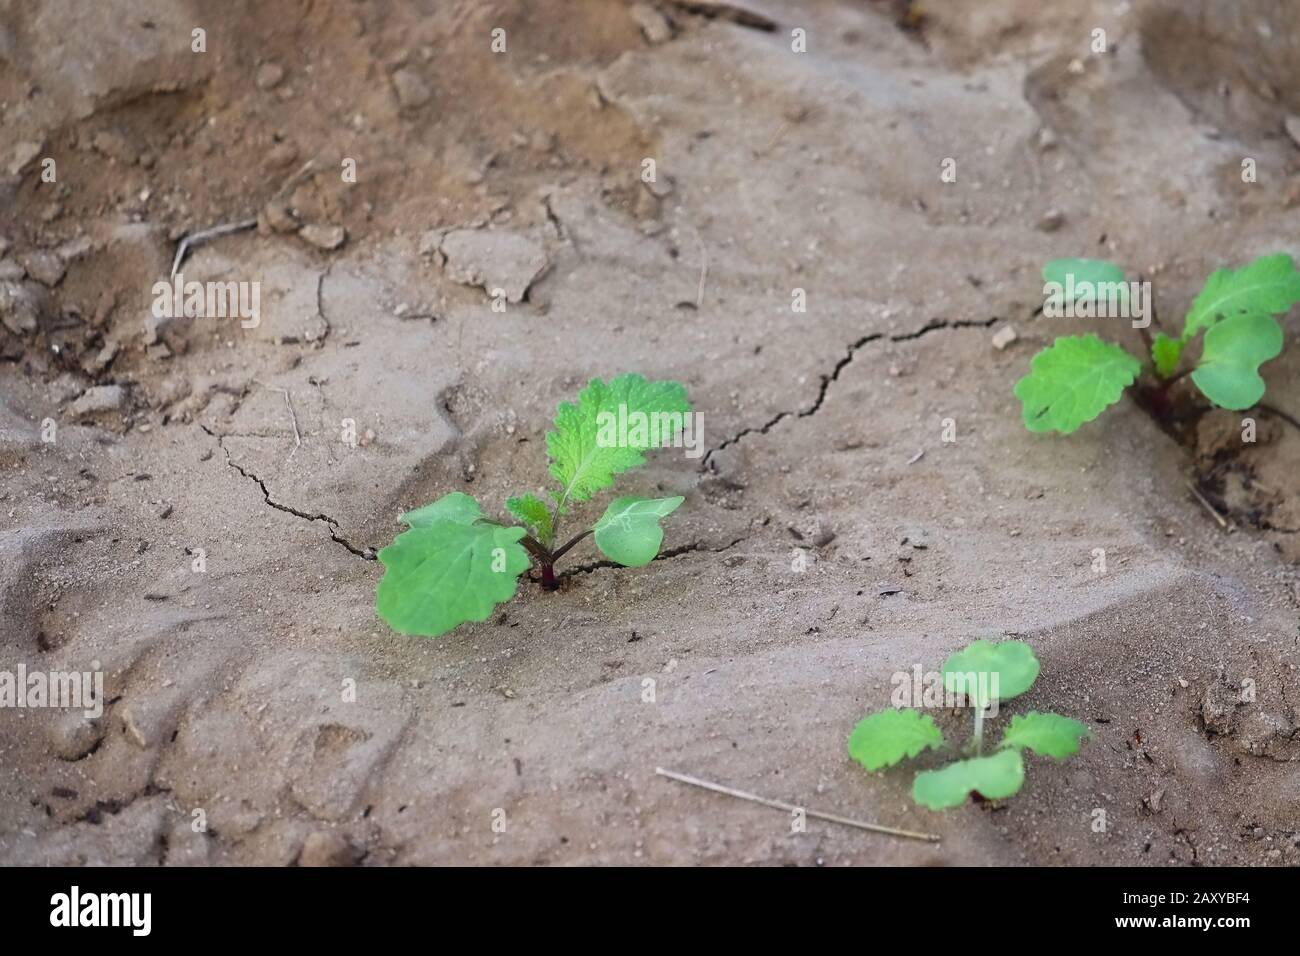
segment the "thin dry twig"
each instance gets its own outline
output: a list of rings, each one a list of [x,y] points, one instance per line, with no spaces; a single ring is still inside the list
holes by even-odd
[[[1187,486],[1196,499],[1224,530],[1228,528],[1228,522],[1201,492],[1194,482],[1187,480]]]
[[[290,414],[295,441],[295,449],[302,446],[301,436],[294,407],[291,398],[291,394],[287,388],[267,385],[259,381],[255,383],[268,390],[279,392],[284,396],[286,404]]]
[[[708,276],[709,264],[707,249],[697,229],[696,232],[696,239],[699,246],[701,257],[701,270],[697,292],[696,307],[698,311],[702,307],[704,300],[706,284]]]
[[[258,220],[254,218],[219,225],[194,233],[188,234],[180,239],[174,259],[170,277],[174,279],[185,256],[191,248],[216,238],[233,233],[255,228]]]
[[[657,767],[656,774],[683,783],[788,812],[801,811],[807,816],[864,830],[881,833],[897,837],[932,842],[938,842],[942,839],[937,835],[892,828],[820,812],[759,796],[694,777]]]

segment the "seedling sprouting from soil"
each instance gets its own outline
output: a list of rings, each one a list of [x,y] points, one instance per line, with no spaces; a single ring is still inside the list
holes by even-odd
[[[438,636],[467,621],[484,621],[497,605],[515,596],[519,576],[534,562],[539,567],[542,586],[553,591],[558,585],[554,564],[589,534],[606,558],[625,567],[645,566],[657,556],[664,535],[658,521],[682,504],[682,496],[654,499],[623,496],[612,501],[595,525],[556,547],[558,529],[572,507],[612,484],[616,475],[644,464],[644,451],[677,441],[692,410],[683,385],[672,381],[651,382],[636,374],[623,374],[606,383],[596,378],[579,394],[577,403],[561,403],[547,441],[551,475],[559,484],[547,503],[531,493],[507,499],[506,510],[523,525],[507,525],[483,516],[475,498],[456,491],[399,518],[410,527],[377,554],[386,571],[375,596],[377,612],[392,628],[407,635]]]
[[[1180,336],[1172,337],[1162,332],[1147,340],[1150,361],[1145,363],[1124,349],[1093,334],[1060,337],[1033,358],[1030,374],[1018,381],[1013,392],[1022,402],[1024,423],[1029,430],[1071,433],[1119,400],[1124,390],[1141,376],[1145,381],[1139,385],[1145,405],[1161,418],[1168,417],[1170,388],[1186,375],[1214,405],[1233,410],[1247,410],[1262,399],[1266,386],[1258,371],[1261,364],[1281,354],[1283,332],[1275,317],[1286,313],[1300,298],[1300,274],[1287,254],[1260,257],[1239,270],[1220,269],[1211,274],[1186,315]],[[1070,259],[1050,261],[1043,271],[1044,279],[1064,285],[1069,277],[1078,296],[1098,296],[1102,287],[1124,293],[1124,273],[1117,266],[1096,260]],[[1200,357],[1193,363],[1184,363],[1185,352],[1202,332]]]
[[[994,643],[979,639],[946,660],[941,671],[943,692],[970,705],[974,711],[974,734],[964,750],[970,755],[941,769],[919,773],[913,781],[913,801],[934,811],[962,805],[973,791],[988,799],[1003,799],[1018,793],[1024,781],[1023,749],[1061,760],[1077,752],[1080,740],[1090,733],[1083,723],[1057,714],[1032,712],[1013,717],[998,746],[986,755],[984,747],[984,723],[991,706],[1028,691],[1038,676],[1040,665],[1029,645],[1012,639]],[[945,738],[931,716],[914,709],[886,709],[869,715],[857,724],[847,741],[849,755],[872,772],[920,754],[924,749],[946,747]]]

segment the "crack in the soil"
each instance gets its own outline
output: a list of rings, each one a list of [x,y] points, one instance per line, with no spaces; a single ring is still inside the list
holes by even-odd
[[[735,444],[750,434],[766,434],[778,424],[788,418],[806,418],[815,415],[824,404],[831,384],[838,380],[843,370],[855,360],[857,352],[870,343],[882,340],[893,342],[914,341],[932,332],[941,330],[971,328],[989,328],[1000,319],[997,315],[986,320],[954,320],[934,319],[915,332],[890,335],[883,333],[872,333],[864,336],[849,345],[844,356],[836,362],[829,374],[822,374],[817,396],[811,405],[802,410],[782,411],[761,425],[746,427],[709,450],[702,459],[701,467],[706,469],[713,454]]]
[[[710,548],[700,541],[662,551],[652,560],[656,561],[665,560],[686,554],[699,552],[720,553],[727,551],[748,539],[747,535],[735,539],[728,544],[717,548]],[[575,566],[564,571],[558,576],[562,578],[580,574],[587,574],[603,568],[618,568],[623,566],[609,560],[599,560],[587,564]]]
[[[256,483],[262,492],[265,503],[274,509],[311,522],[321,521],[327,525],[332,540],[339,544],[351,553],[368,561],[376,560],[375,547],[358,548],[341,534],[339,522],[323,512],[317,513],[309,513],[274,500],[264,480],[235,461],[224,444],[225,435],[215,433],[204,425],[200,425],[204,432],[217,439],[218,445],[224,453],[227,465],[237,471],[241,476]]]

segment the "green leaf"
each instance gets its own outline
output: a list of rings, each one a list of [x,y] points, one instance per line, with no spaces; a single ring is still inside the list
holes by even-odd
[[[1184,342],[1189,341],[1200,328],[1212,328],[1219,318],[1243,313],[1284,314],[1300,299],[1300,272],[1296,271],[1291,256],[1284,254],[1277,254],[1259,258],[1236,271],[1224,268],[1211,274],[1186,315],[1182,337]]]
[[[615,475],[644,464],[644,450],[670,443],[684,427],[684,417],[692,411],[683,386],[675,381],[649,381],[632,372],[612,379],[608,385],[596,378],[580,393],[576,404],[562,402],[557,411],[554,430],[547,433],[547,448],[551,460],[550,473],[561,484],[560,505],[588,500],[595,492],[612,484]]]
[[[915,802],[932,810],[940,810],[959,806],[964,803],[973,790],[988,799],[1002,799],[1018,793],[1024,781],[1024,766],[1020,751],[1013,749],[1007,749],[990,756],[974,758],[953,763],[939,770],[923,772],[916,776],[913,786],[913,798]]]
[[[985,708],[994,700],[1008,700],[1025,692],[1032,686],[1038,675],[1040,666],[1030,646],[1022,641],[1006,640],[996,643],[981,639],[975,641],[946,660],[942,669],[944,688],[949,694],[962,694],[976,706]]]
[[[506,502],[506,508],[513,516],[532,529],[542,544],[549,546],[554,534],[551,514],[546,504],[534,495],[530,493],[519,496],[508,498]]]
[[[518,576],[529,567],[529,555],[518,542],[526,533],[522,527],[503,527],[485,522],[463,523],[454,516],[422,523],[403,533],[377,554],[386,571],[376,593],[376,612],[395,630],[403,634],[438,636],[467,621],[484,621],[498,604],[515,596]],[[455,515],[464,516],[463,508],[450,510]]]
[[[641,567],[651,562],[658,553],[663,539],[663,532],[658,522],[677,508],[685,499],[681,496],[658,499],[647,499],[629,496],[619,498],[611,503],[594,527],[595,544],[608,559],[627,567]]]
[[[438,521],[447,520],[468,525],[482,517],[478,504],[474,498],[461,492],[452,492],[431,503],[401,515],[399,520],[413,528],[426,527]]]
[[[1206,332],[1200,361],[1190,377],[1210,401],[1226,409],[1243,410],[1255,405],[1264,395],[1266,384],[1258,372],[1259,365],[1279,355],[1283,345],[1283,332],[1277,321],[1268,315],[1234,315],[1219,322]]]
[[[1014,393],[1022,402],[1024,423],[1030,431],[1057,431],[1068,434],[1084,423],[1095,419],[1105,408],[1119,400],[1125,387],[1131,384],[1141,370],[1140,361],[1118,346],[1103,342],[1094,334],[1056,338],[1053,345],[1039,352],[1031,362],[1031,373],[1015,384]]]
[[[1062,759],[1077,753],[1081,739],[1089,735],[1087,726],[1076,720],[1052,713],[1031,712],[1027,714],[1013,716],[999,747],[1027,748],[1039,755]]]
[[[1156,334],[1151,346],[1151,356],[1157,375],[1164,379],[1170,377],[1176,370],[1184,345],[1181,339],[1171,338],[1162,332]]]
[[[906,758],[915,757],[928,747],[938,748],[944,745],[944,736],[931,717],[913,709],[886,709],[867,716],[856,725],[847,741],[849,755],[869,771],[874,771],[897,763]]]
[[[1075,300],[1089,296],[1097,297],[1097,285],[1103,283],[1118,283],[1121,296],[1127,296],[1127,286],[1124,272],[1120,267],[1106,261],[1082,258],[1063,258],[1050,261],[1043,267],[1042,274],[1045,281],[1059,284],[1064,289],[1070,288],[1070,277],[1073,276],[1073,288]]]

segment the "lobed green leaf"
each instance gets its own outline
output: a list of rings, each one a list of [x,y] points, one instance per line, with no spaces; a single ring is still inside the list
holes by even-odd
[[[940,810],[959,806],[965,802],[973,790],[988,799],[1004,799],[1017,793],[1023,784],[1024,776],[1023,758],[1017,749],[1006,749],[992,755],[956,762],[936,771],[929,771],[918,774],[913,783],[913,798],[915,802],[932,810]]]
[[[530,492],[523,495],[509,498],[506,502],[506,508],[514,517],[529,527],[544,546],[549,546],[553,538],[554,532],[552,515],[547,505]]]
[[[1119,400],[1125,388],[1132,383],[1141,370],[1141,362],[1119,346],[1104,342],[1095,335],[1058,337],[1052,345],[1039,352],[1031,362],[1031,373],[1015,384],[1014,393],[1022,402],[1024,423],[1030,431],[1056,431],[1069,434],[1083,424],[1094,419],[1107,407]]]
[[[648,431],[639,435],[630,431],[611,446],[602,440],[602,415],[620,416],[620,406],[630,415],[641,412],[648,417],[659,416],[668,433],[659,435],[660,443],[671,440],[681,428],[692,407],[681,384],[673,381],[648,381],[640,375],[631,372],[614,378],[608,384],[594,378],[579,395],[577,403],[562,403],[558,408],[553,430],[547,433],[547,448],[551,460],[550,473],[563,487],[557,499],[561,508],[570,501],[580,502],[590,499],[595,492],[612,484],[615,475],[644,464],[643,452],[652,447]]]
[[[1242,314],[1281,315],[1300,300],[1300,273],[1295,268],[1290,255],[1276,254],[1258,258],[1237,271],[1224,268],[1212,272],[1185,317],[1182,339],[1185,344],[1202,328],[1211,328],[1222,318]]]
[[[484,621],[498,604],[515,596],[519,575],[529,567],[529,554],[518,542],[527,533],[521,527],[504,527],[484,521],[464,520],[479,508],[471,497],[455,493],[404,517],[414,525],[379,552],[378,558],[386,570],[376,592],[376,611],[394,630],[407,635],[438,636],[467,621]]]
[[[1000,743],[1000,747],[1026,748],[1039,755],[1062,759],[1072,755],[1078,751],[1081,739],[1089,735],[1087,726],[1076,720],[1052,713],[1031,712],[1013,717]]]
[[[943,735],[931,716],[922,714],[914,709],[886,709],[867,716],[856,725],[847,741],[849,755],[869,771],[874,771],[897,763],[906,758],[914,757],[927,748],[938,748],[944,745]]]

